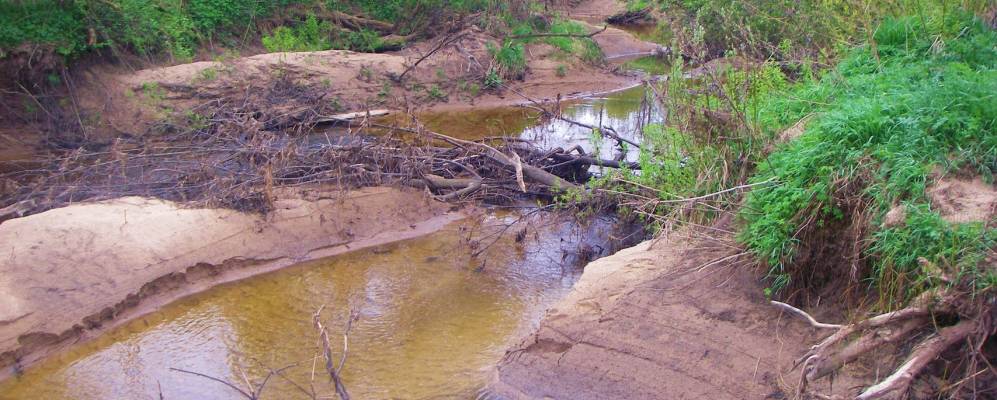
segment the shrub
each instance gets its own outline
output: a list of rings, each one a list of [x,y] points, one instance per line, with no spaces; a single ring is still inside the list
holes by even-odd
[[[271,35],[266,35],[262,37],[262,42],[265,48],[271,52],[304,51],[310,51],[327,50],[333,46],[328,38],[333,26],[326,22],[319,22],[314,15],[310,15],[305,22],[298,26],[294,27],[287,27],[285,26],[277,27]]]
[[[770,127],[785,126],[817,111],[803,136],[772,154],[760,167],[753,181],[775,180],[778,184],[768,189],[750,192],[741,216],[746,225],[738,239],[769,265],[775,291],[806,275],[808,267],[794,262],[801,231],[830,226],[850,215],[841,196],[856,193],[867,205],[871,229],[893,205],[904,204],[908,211],[907,225],[873,232],[864,252],[872,269],[867,284],[880,289],[882,308],[898,307],[932,283],[917,264],[919,257],[955,270],[956,274],[967,273],[988,245],[993,246],[994,228],[946,224],[930,208],[924,193],[932,168],[972,170],[992,183],[997,167],[997,114],[993,94],[997,92],[997,34],[968,14],[951,14],[934,18],[913,17],[887,20],[876,35],[879,58],[871,46],[859,47],[820,80],[807,81],[784,94],[772,96],[771,101],[761,107],[757,120]]]

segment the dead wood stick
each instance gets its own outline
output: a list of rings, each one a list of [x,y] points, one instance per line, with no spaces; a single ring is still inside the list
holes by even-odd
[[[8,219],[19,218],[31,212],[36,206],[35,200],[27,200],[21,201],[0,209],[0,223]]]
[[[771,301],[769,302],[779,308],[797,315],[807,320],[812,327],[824,329],[841,329],[843,325],[835,324],[820,323],[807,313],[799,309],[788,304],[776,301]]]
[[[613,15],[607,18],[606,21],[611,24],[622,25],[631,24],[639,20],[646,18],[650,12],[650,7],[645,7],[645,8],[637,10],[621,12]]]
[[[476,183],[480,183],[480,179],[445,178],[437,175],[427,174],[422,177],[425,181],[435,188],[440,189],[462,189],[467,187]]]
[[[430,174],[426,174],[423,179],[431,186],[438,189],[444,188],[451,189],[460,189],[456,191],[439,197],[440,200],[447,200],[460,197],[471,193],[481,188],[482,184],[481,179],[450,179]]]
[[[324,357],[326,361],[325,365],[327,372],[330,376],[330,380],[334,383],[337,394],[341,400],[349,400],[350,398],[345,386],[342,382],[340,372],[345,362],[347,354],[347,349],[345,344],[338,369],[333,363],[331,346],[327,330],[321,322],[320,318],[320,314],[324,306],[319,308],[313,316],[313,322],[319,333],[323,351]],[[344,332],[344,343],[347,343],[347,334]]]

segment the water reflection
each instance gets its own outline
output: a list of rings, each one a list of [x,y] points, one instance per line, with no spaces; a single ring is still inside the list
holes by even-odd
[[[498,359],[508,344],[538,321],[543,311],[570,288],[582,271],[577,266],[591,256],[613,252],[612,221],[602,218],[581,227],[571,220],[532,219],[505,229],[520,213],[491,214],[458,222],[438,233],[422,238],[297,266],[214,289],[177,302],[160,311],[134,321],[28,370],[23,376],[0,383],[0,399],[158,399],[160,391],[165,399],[239,399],[240,394],[215,382],[169,370],[177,368],[208,374],[241,385],[245,378],[258,382],[273,368],[291,366],[283,375],[306,389],[313,383],[318,393],[333,396],[334,390],[323,376],[311,315],[322,305],[335,347],[349,310],[356,307],[361,314],[350,335],[350,356],[342,375],[353,397],[360,399],[468,398],[486,381],[486,372]],[[273,376],[262,397],[268,399],[307,398],[288,380]],[[490,245],[500,230],[510,233]],[[474,250],[487,249],[480,257],[470,257]]]
[[[418,119],[429,130],[468,140],[477,140],[494,136],[517,137],[533,141],[535,145],[544,149],[581,147],[588,153],[596,153],[605,158],[616,158],[619,149],[614,141],[608,139],[595,143],[592,130],[561,120],[542,120],[535,111],[521,107],[499,107],[469,110],[419,113]],[[649,99],[643,85],[601,96],[574,100],[562,104],[562,115],[568,119],[592,126],[611,127],[622,136],[639,143],[641,139],[641,127],[649,123],[663,123],[661,110]],[[639,154],[638,149],[631,147],[624,156],[627,161],[636,161]],[[396,116],[389,123],[402,123],[402,117]]]

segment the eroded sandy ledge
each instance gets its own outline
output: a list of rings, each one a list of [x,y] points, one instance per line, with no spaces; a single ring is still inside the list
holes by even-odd
[[[700,232],[685,228],[590,263],[571,293],[547,312],[538,329],[509,350],[497,367],[494,380],[485,391],[485,399],[759,399],[792,396],[797,375],[790,372],[794,356],[802,353],[815,331],[801,322],[783,315],[766,301],[754,270],[740,260],[739,250],[724,237],[714,239],[718,231]]]
[[[172,202],[135,197],[74,205],[0,223],[0,239],[3,254],[0,269],[0,379],[66,345],[98,334],[110,327],[149,312],[173,300],[224,283],[305,261],[361,248],[425,235],[462,216],[448,211],[448,205],[432,200],[417,191],[378,187],[346,192],[314,188],[278,190],[275,210],[263,217],[230,210],[184,208]]]

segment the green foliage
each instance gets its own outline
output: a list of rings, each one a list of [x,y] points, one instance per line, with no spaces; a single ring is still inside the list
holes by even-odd
[[[437,85],[433,84],[427,89],[427,93],[431,99],[436,100],[442,101],[446,101],[448,97],[446,93]]]
[[[664,75],[671,69],[664,61],[657,57],[648,56],[646,57],[642,57],[628,61],[624,64],[624,68],[628,70],[639,71],[652,75]]]
[[[351,11],[359,11],[368,16],[394,23],[409,22],[415,26],[447,12],[475,12],[494,7],[494,0],[267,0],[254,1],[232,0],[20,0],[16,1],[0,1],[0,59],[10,50],[24,44],[43,45],[70,59],[97,48],[112,47],[116,50],[151,57],[165,55],[180,61],[191,60],[202,43],[209,41],[235,47],[244,45],[247,38],[264,36],[257,29],[256,23],[290,6],[319,10],[323,7]],[[371,31],[359,31],[330,36],[331,26],[328,22],[310,19],[284,27],[278,27],[265,36],[264,46],[273,51],[298,51],[333,48],[347,48],[362,51],[377,51],[383,46],[378,35]]]
[[[558,65],[555,72],[557,77],[565,77],[567,74],[567,67],[564,65]]]
[[[743,1],[711,0],[655,0],[667,9],[666,14],[680,17],[671,24],[673,29],[684,32],[681,36],[701,46],[704,53],[696,56],[714,57],[722,55],[726,50],[738,49],[747,54],[762,59],[774,58],[778,60],[800,63],[805,60],[821,62],[858,40],[867,40],[869,33],[877,30],[878,21],[891,16],[914,15],[920,18],[929,15],[942,15],[960,7],[981,13],[993,2],[989,0],[944,1],[901,0],[886,2],[871,2],[863,0],[747,0]]]
[[[283,26],[276,28],[271,35],[266,35],[262,37],[262,42],[265,48],[271,52],[312,51],[326,50],[332,47],[332,42],[328,39],[333,28],[328,22],[319,22],[314,15],[309,15],[305,22],[295,27],[289,27]]]
[[[0,3],[0,58],[2,58],[5,49],[12,49],[23,43],[30,43],[54,47],[57,53],[66,56],[77,54],[86,47],[86,42],[80,38],[86,38],[86,26],[79,10],[53,1],[27,1],[19,2],[5,1]]]
[[[554,47],[567,54],[577,55],[583,60],[587,62],[594,63],[600,62],[603,57],[601,49],[592,38],[564,37],[546,37],[545,42]],[[548,33],[555,34],[563,34],[584,35],[588,33],[588,29],[582,24],[578,22],[569,20],[557,19],[549,27]]]
[[[501,87],[504,83],[502,78],[498,72],[493,68],[487,71],[484,78],[483,82],[483,86],[487,89],[497,89]]]
[[[997,34],[970,15],[951,13],[886,20],[876,34],[878,57],[871,46],[861,46],[819,80],[806,80],[786,93],[773,95],[768,103],[761,106],[756,121],[773,132],[815,112],[803,136],[773,153],[760,167],[753,181],[776,180],[775,187],[751,192],[741,216],[747,224],[738,238],[769,265],[774,289],[778,290],[797,278],[790,273],[799,233],[808,220],[820,226],[844,217],[839,192],[849,182],[863,182],[859,195],[869,204],[874,226],[894,204],[904,203],[909,213],[905,226],[875,232],[867,251],[873,271],[869,284],[880,289],[882,308],[897,307],[934,282],[921,272],[916,259],[922,257],[963,274],[971,269],[986,247],[993,244],[993,228],[985,232],[979,227],[946,224],[928,207],[924,192],[932,168],[973,170],[991,183],[997,168],[997,107],[993,107],[997,88]]]
[[[363,52],[375,52],[380,50],[384,44],[382,38],[374,31],[367,29],[360,29],[362,30],[348,32],[343,39],[336,42],[334,47],[339,48]]]
[[[871,281],[877,283],[881,299],[894,299],[907,300],[934,286],[942,284],[942,274],[949,275],[949,280],[967,278],[973,281],[972,286],[978,289],[989,289],[987,281],[992,283],[994,272],[983,270],[981,263],[987,251],[997,245],[997,229],[985,229],[983,223],[961,224],[950,224],[944,220],[926,204],[907,203],[905,207],[907,217],[903,227],[883,229],[873,234],[873,245],[869,251],[879,259],[872,272]],[[919,258],[928,261],[919,263]],[[890,304],[885,304],[883,308],[889,308]]]
[[[497,47],[489,42],[488,46],[488,50],[499,66],[502,75],[507,78],[512,79],[521,79],[525,76],[527,63],[525,53],[525,48],[523,44],[516,41],[507,41],[503,46]],[[492,87],[488,81],[489,76],[486,76],[485,87]]]
[[[646,8],[651,7],[652,3],[652,0],[626,0],[626,7],[627,11],[635,11],[642,10]]]

